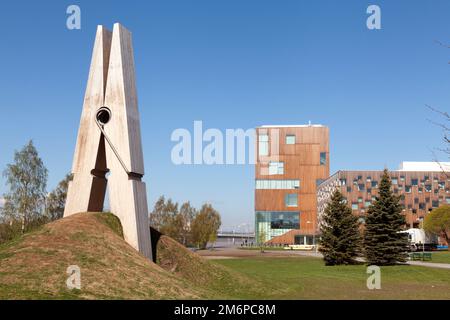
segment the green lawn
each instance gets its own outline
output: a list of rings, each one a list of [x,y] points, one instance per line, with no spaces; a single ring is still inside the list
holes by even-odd
[[[428,262],[441,263],[445,263],[450,264],[450,251],[442,251],[440,252],[432,252],[432,260]]]
[[[254,298],[281,299],[450,299],[450,270],[411,266],[393,266],[381,268],[381,290],[369,290],[366,285],[367,277],[365,265],[326,267],[321,259],[306,257],[290,257],[288,258],[252,258],[215,260],[214,262],[230,268],[266,283],[267,291]],[[243,287],[242,297],[247,296]]]

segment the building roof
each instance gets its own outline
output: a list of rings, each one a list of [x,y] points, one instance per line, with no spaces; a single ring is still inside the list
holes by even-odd
[[[307,127],[325,127],[324,125],[318,124],[305,124],[301,125],[263,125],[256,128],[293,128],[302,127],[300,128]]]
[[[405,161],[400,164],[398,172],[399,171],[419,171],[440,172],[450,172],[450,162],[419,162]]]

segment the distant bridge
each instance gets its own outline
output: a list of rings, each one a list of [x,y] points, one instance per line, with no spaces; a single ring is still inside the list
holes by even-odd
[[[219,231],[217,235],[219,239],[220,238],[253,238],[255,237],[255,233],[253,232],[242,232],[224,231]]]

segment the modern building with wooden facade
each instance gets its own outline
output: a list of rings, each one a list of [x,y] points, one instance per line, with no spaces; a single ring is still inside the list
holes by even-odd
[[[318,125],[293,125],[291,126],[263,126],[256,128],[257,138],[255,176],[255,231],[256,241],[277,244],[313,244],[313,239],[318,230],[317,215],[317,186],[329,177],[329,130],[326,126]]]
[[[401,202],[406,220],[407,227],[414,228],[422,228],[422,223],[425,216],[433,209],[445,204],[450,204],[450,163],[416,162],[403,162],[398,171],[390,171],[393,192],[400,196]],[[339,188],[348,204],[352,209],[354,214],[358,216],[361,223],[364,224],[367,211],[368,208],[378,195],[378,184],[384,171],[339,171],[319,185],[317,192],[318,213],[319,222],[334,189]]]

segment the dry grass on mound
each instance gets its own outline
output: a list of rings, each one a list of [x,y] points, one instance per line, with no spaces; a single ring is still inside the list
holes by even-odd
[[[42,229],[23,236],[16,240],[0,246],[0,299],[50,299],[73,298],[88,299],[92,298],[129,299],[188,299],[205,297],[208,293],[204,290],[195,288],[191,283],[166,271],[139,254],[120,237],[121,228],[112,214],[90,213],[82,213],[45,225]],[[71,265],[78,265],[81,270],[81,290],[68,290],[66,286],[67,275],[66,270]]]

